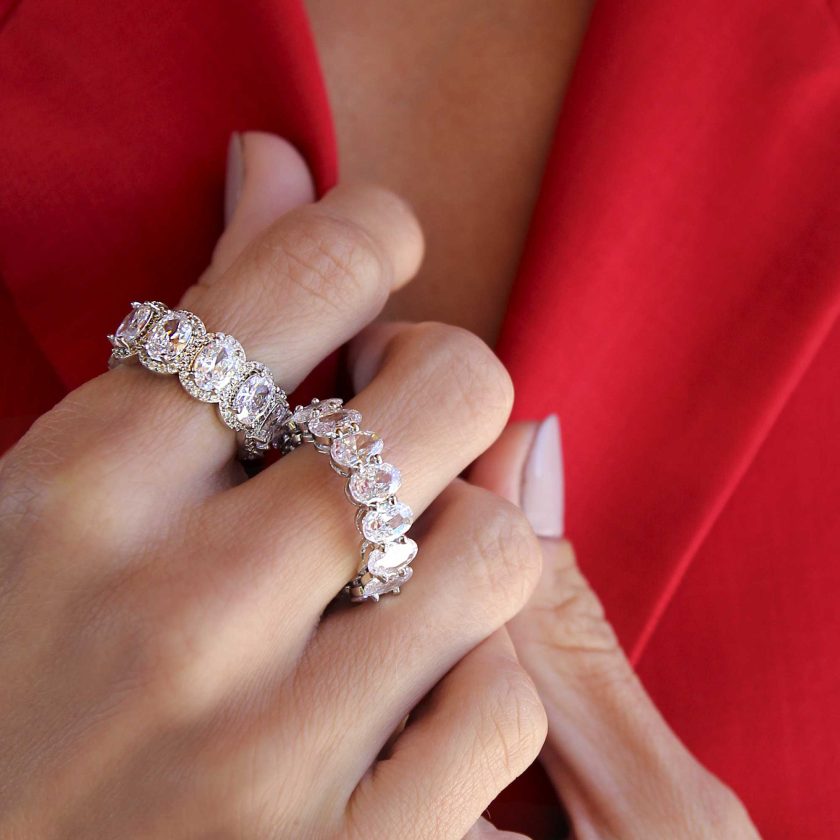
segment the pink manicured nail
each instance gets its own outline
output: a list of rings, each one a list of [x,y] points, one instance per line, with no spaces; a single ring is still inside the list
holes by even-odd
[[[225,203],[224,212],[225,226],[229,223],[240,197],[244,180],[244,159],[242,135],[235,131],[230,138],[228,149],[225,192]]]
[[[550,538],[561,538],[564,533],[564,482],[560,427],[557,415],[550,415],[538,427],[524,467],[522,486],[521,506],[538,536]]]
[[[490,822],[481,816],[464,840],[530,840],[527,836],[522,834],[498,829]]]

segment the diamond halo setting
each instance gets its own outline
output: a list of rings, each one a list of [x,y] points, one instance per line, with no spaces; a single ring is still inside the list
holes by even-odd
[[[240,433],[240,456],[244,458],[258,457],[273,445],[279,448],[288,438],[287,423],[290,415],[285,393],[275,382],[268,368],[258,362],[248,361],[241,345],[236,339],[223,333],[208,333],[202,321],[193,313],[183,309],[171,309],[159,301],[132,302],[132,308],[109,339],[112,349],[109,366],[113,367],[136,357],[145,368],[160,374],[177,374],[184,389],[192,396],[204,402],[217,403],[222,420],[230,428]]]
[[[225,389],[219,400],[219,410],[224,423],[236,431],[245,431],[257,428],[277,404],[282,392],[274,382],[269,370],[259,362],[247,362],[241,369],[239,373]]]
[[[222,394],[233,379],[244,367],[246,363],[245,353],[238,341],[232,337],[222,333],[210,333],[197,352],[189,368],[178,373],[181,383],[188,392],[197,399],[207,402],[218,402]]]
[[[188,368],[206,333],[204,325],[199,318],[192,313],[185,310],[164,310],[146,333],[139,346],[139,357],[142,365],[155,372],[172,374]]]

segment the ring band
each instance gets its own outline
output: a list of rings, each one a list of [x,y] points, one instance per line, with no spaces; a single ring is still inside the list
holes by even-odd
[[[290,416],[286,394],[275,382],[266,365],[247,360],[243,348],[236,339],[223,333],[209,333],[199,317],[184,309],[173,310],[157,300],[134,304],[113,335],[107,336],[113,346],[109,366],[113,367],[135,356],[145,368],[160,374],[177,374],[182,385],[189,394],[200,401],[217,404],[221,420],[231,429],[240,433],[240,457],[247,459],[259,457],[287,436],[286,424]]]
[[[288,436],[279,446],[288,452],[305,442],[310,443],[320,452],[329,455],[332,468],[347,480],[345,491],[348,499],[358,508],[355,521],[362,538],[359,569],[345,589],[353,602],[376,601],[386,593],[399,594],[400,589],[413,575],[411,563],[417,555],[418,547],[415,541],[405,536],[413,521],[412,509],[395,497],[401,483],[400,469],[382,459],[383,441],[377,434],[363,429],[361,414],[357,411],[343,407],[341,399],[332,398],[324,401],[314,400],[307,406],[298,406],[287,421]]]

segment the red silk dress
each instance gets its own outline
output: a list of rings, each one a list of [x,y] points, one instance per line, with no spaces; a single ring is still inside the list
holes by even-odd
[[[642,4],[599,0],[557,127],[556,139],[499,347],[516,381],[518,418],[539,418],[555,410],[563,423],[568,493],[567,527],[584,567],[654,699],[688,746],[742,796],[765,838],[840,838],[840,335],[840,3],[836,0],[651,0]],[[232,129],[262,129],[283,135],[303,150],[323,190],[338,174],[330,114],[305,14],[299,0],[160,0],[71,3],[66,0],[0,0],[0,446],[8,446],[65,392],[102,370],[108,350],[103,340],[133,298],[175,300],[204,266],[220,229],[226,143]],[[532,773],[490,810],[500,824],[556,838],[558,810],[544,783]]]

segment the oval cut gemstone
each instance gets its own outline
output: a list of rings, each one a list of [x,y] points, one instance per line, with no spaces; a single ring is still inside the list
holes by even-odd
[[[160,320],[152,329],[146,338],[144,344],[149,357],[157,361],[166,363],[174,361],[186,347],[192,337],[193,327],[186,312],[176,311],[170,312],[164,314]]]
[[[394,542],[381,547],[377,547],[368,555],[367,568],[370,573],[380,577],[389,577],[412,562],[417,555],[418,549],[416,542],[409,538],[405,538],[404,542]]]
[[[236,340],[229,336],[213,338],[207,344],[197,355],[192,366],[194,382],[199,389],[209,392],[220,392],[228,385],[237,371],[240,345]]]
[[[411,578],[413,571],[411,567],[406,567],[401,574],[395,577],[384,580],[375,577],[364,586],[363,592],[365,596],[378,596],[391,592],[402,586]]]
[[[363,464],[350,478],[348,486],[351,497],[361,504],[368,504],[379,501],[383,501],[397,492],[401,482],[401,475],[398,468],[387,463],[379,464]]]
[[[314,413],[317,410],[324,414],[328,414],[340,408],[342,404],[342,400],[337,398],[330,398],[297,409],[293,414],[292,419],[297,426],[304,426],[311,420]]]
[[[309,421],[308,427],[311,434],[317,438],[322,438],[331,436],[340,428],[361,421],[361,416],[359,412],[354,410],[341,408],[335,408],[335,409],[322,414],[318,417]]]
[[[370,511],[362,518],[362,532],[365,538],[371,542],[381,544],[392,542],[404,534],[412,524],[412,511],[405,503],[395,502]]]
[[[247,378],[238,388],[232,402],[232,408],[237,420],[247,426],[252,426],[258,417],[267,407],[274,394],[275,387],[273,380],[262,374],[256,373]]]
[[[376,434],[370,431],[362,431],[357,433],[345,435],[334,440],[330,450],[331,458],[336,465],[347,468],[358,467],[368,462],[372,457],[381,453],[384,443]]]
[[[152,308],[143,304],[134,308],[123,320],[113,336],[117,340],[113,342],[116,345],[121,343],[129,345],[134,343],[140,334],[150,321],[152,314]]]

